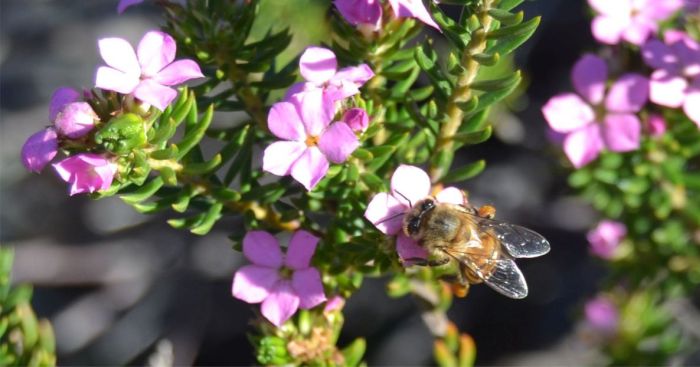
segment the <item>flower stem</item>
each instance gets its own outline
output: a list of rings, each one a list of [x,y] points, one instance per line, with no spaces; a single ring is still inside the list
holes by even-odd
[[[480,8],[478,9],[477,14],[481,27],[473,32],[471,41],[468,46],[464,50],[461,56],[461,65],[464,66],[464,71],[459,77],[457,81],[455,90],[449,98],[446,107],[446,118],[440,130],[434,154],[442,152],[451,152],[454,148],[454,142],[453,137],[458,130],[464,118],[464,112],[457,104],[469,101],[472,96],[472,90],[470,85],[477,77],[480,65],[473,57],[473,55],[483,52],[487,44],[486,36],[492,22],[492,18],[487,13],[494,1],[495,0],[484,0]],[[441,167],[435,164],[433,159],[429,171],[432,181],[436,182],[446,174],[445,167]]]

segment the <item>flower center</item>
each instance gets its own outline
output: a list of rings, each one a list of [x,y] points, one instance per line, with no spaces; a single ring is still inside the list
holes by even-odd
[[[293,270],[285,266],[284,266],[279,269],[279,274],[282,279],[291,279],[293,274]]]
[[[312,147],[317,145],[319,140],[319,137],[315,136],[310,136],[306,138],[305,143],[308,147]]]

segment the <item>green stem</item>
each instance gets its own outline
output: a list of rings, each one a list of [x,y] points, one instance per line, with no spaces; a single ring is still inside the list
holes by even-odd
[[[440,130],[434,154],[445,151],[450,152],[454,149],[454,142],[453,137],[458,130],[464,118],[464,112],[458,106],[459,103],[469,101],[472,96],[472,90],[470,85],[477,77],[480,65],[473,57],[472,55],[483,52],[487,44],[486,36],[492,22],[492,18],[487,13],[494,1],[495,0],[484,0],[481,7],[478,12],[478,19],[482,27],[474,32],[468,47],[463,52],[461,56],[461,64],[465,70],[459,77],[456,84],[456,88],[448,100],[446,107],[446,118]],[[431,164],[429,171],[431,179],[435,182],[445,175],[444,168]]]

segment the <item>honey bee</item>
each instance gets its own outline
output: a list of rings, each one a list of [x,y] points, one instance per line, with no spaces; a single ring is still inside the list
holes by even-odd
[[[510,298],[521,299],[527,296],[528,288],[524,277],[513,258],[529,258],[541,256],[549,252],[550,244],[542,235],[523,227],[494,220],[495,210],[492,206],[484,206],[478,209],[468,205],[461,205],[437,202],[434,198],[429,197],[415,203],[403,217],[403,232],[430,253],[428,259],[408,259],[418,265],[439,266],[454,261],[458,267],[456,285],[462,286],[461,296],[466,295],[469,285],[483,282],[498,292]]]

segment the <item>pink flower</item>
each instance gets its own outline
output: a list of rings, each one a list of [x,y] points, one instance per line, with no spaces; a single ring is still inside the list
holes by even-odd
[[[262,315],[276,326],[280,327],[296,312],[298,308],[307,309],[313,308],[326,300],[320,274],[316,268],[310,266],[310,261],[320,239],[303,230],[299,230],[292,235],[285,255],[283,255],[277,239],[267,232],[263,231],[252,231],[247,233],[243,240],[243,252],[245,257],[254,264],[242,267],[235,273],[232,288],[232,293],[234,297],[249,303],[262,303],[261,308]]]
[[[557,132],[566,134],[563,144],[565,153],[577,169],[596,159],[602,149],[606,148],[612,151],[621,152],[636,150],[640,145],[641,124],[639,119],[634,113],[640,111],[648,99],[648,80],[639,74],[629,73],[622,76],[610,87],[606,94],[605,85],[607,77],[607,67],[604,60],[589,54],[582,57],[574,66],[572,76],[574,88],[584,99],[573,93],[567,93],[554,96],[543,106],[542,111],[551,128]]]
[[[608,44],[616,44],[624,40],[636,45],[642,45],[650,35],[658,30],[658,23],[672,15],[683,6],[682,0],[588,0],[590,6],[600,14],[594,18],[591,25],[593,35],[598,41]]]
[[[58,132],[63,135],[73,139],[82,137],[91,131],[99,118],[88,103],[84,102],[74,102],[66,105],[56,117],[54,124]]]
[[[647,65],[656,69],[651,75],[650,86],[650,100],[655,103],[666,107],[677,108],[682,106],[686,115],[700,127],[700,44],[683,32],[670,30],[664,34],[665,44],[658,40],[651,40],[642,46],[642,55]]]
[[[359,88],[375,75],[367,64],[344,68],[337,71],[337,61],[335,55],[331,50],[320,47],[308,47],[301,56],[299,64],[301,76],[307,81],[298,83],[290,87],[284,99],[288,100],[295,95],[308,107],[323,108],[331,109],[327,113],[335,114],[335,102],[359,93]]]
[[[439,31],[441,31],[439,27],[432,18],[429,12],[425,6],[422,0],[388,0],[391,6],[395,16],[398,18],[408,17],[415,18]]]
[[[391,193],[378,193],[371,200],[364,214],[365,218],[371,222],[379,230],[388,235],[397,235],[396,247],[400,258],[406,266],[412,263],[405,260],[419,258],[427,258],[428,253],[413,240],[405,235],[402,230],[402,223],[404,215],[414,204],[430,195],[431,185],[428,175],[420,168],[408,165],[400,165],[393,174],[391,180]],[[464,205],[466,200],[462,191],[454,187],[448,187],[439,192],[435,198],[439,202]]]
[[[312,190],[325,175],[329,167],[329,161],[335,163],[342,163],[360,144],[356,135],[346,123],[341,121],[331,123],[332,115],[328,108],[301,103],[298,98],[293,97],[288,101],[278,102],[273,105],[268,115],[268,127],[273,134],[283,140],[271,144],[265,149],[263,159],[263,170],[278,176],[290,175],[308,190]]]
[[[117,10],[119,14],[123,13],[126,9],[127,8],[133,5],[139,4],[143,2],[145,0],[120,0],[117,7]]]
[[[618,328],[619,322],[619,313],[617,307],[609,299],[599,296],[587,302],[584,307],[584,311],[587,322],[595,329],[605,334],[614,334]]]
[[[326,313],[343,310],[342,309],[345,304],[345,299],[342,297],[338,295],[329,298],[324,308],[324,312]]]
[[[29,137],[22,147],[21,154],[22,162],[26,169],[32,172],[38,173],[42,171],[45,166],[56,156],[58,148],[58,144],[56,131],[52,128],[47,128],[36,133]]]
[[[71,184],[70,189],[70,195],[88,192],[89,193],[110,188],[114,177],[117,171],[117,165],[103,155],[88,153],[81,153],[69,157],[53,165],[56,171],[63,180]]]
[[[591,252],[600,257],[606,259],[612,258],[617,248],[626,235],[627,231],[626,227],[623,223],[609,220],[602,220],[596,228],[588,232],[587,238],[589,242]]]
[[[343,115],[341,121],[345,122],[353,131],[358,132],[364,132],[367,128],[369,124],[369,118],[365,110],[361,108],[351,108],[346,111]]]
[[[157,31],[150,31],[144,35],[139,44],[136,52],[126,40],[119,38],[104,38],[99,41],[100,54],[108,66],[98,68],[95,83],[96,87],[124,94],[132,94],[137,98],[163,111],[177,95],[177,91],[169,87],[180,84],[190,79],[204,77],[195,61],[189,59],[174,61],[176,52],[175,40],[168,34]]]
[[[334,0],[334,4],[345,20],[352,25],[370,29],[373,31],[378,31],[381,25],[382,13],[382,7],[379,0]]]

